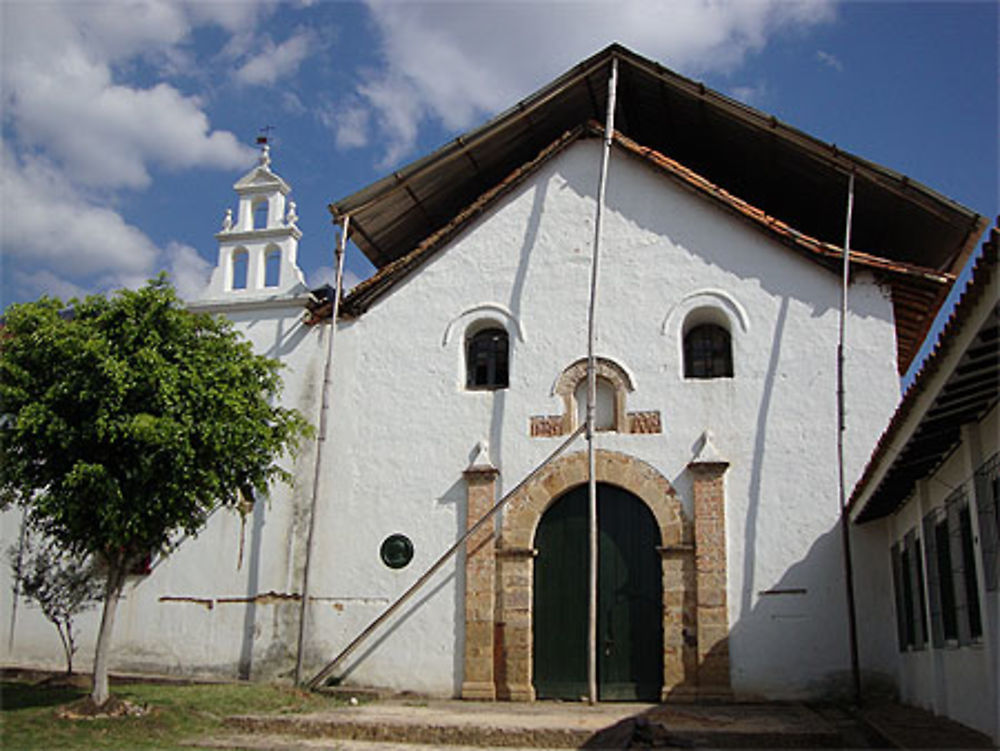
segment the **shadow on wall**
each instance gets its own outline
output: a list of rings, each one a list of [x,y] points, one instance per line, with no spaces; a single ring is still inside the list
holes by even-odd
[[[757,592],[754,606],[729,629],[729,638],[719,643],[699,660],[695,659],[685,665],[683,680],[665,694],[664,702],[681,704],[696,701],[716,701],[730,698],[742,701],[806,700],[822,702],[850,702],[853,697],[839,525],[835,525],[816,540],[803,558],[794,564],[772,585]],[[896,699],[895,681],[891,676],[862,666],[863,695],[867,699]],[[690,645],[696,643],[696,603],[693,597],[685,606],[685,641]],[[732,689],[726,689],[726,671],[719,672],[728,663]],[[878,582],[861,580],[860,586],[878,586]]]
[[[781,305],[775,326],[767,369],[764,379],[762,395],[758,412],[748,498],[748,504],[744,526],[744,553],[742,567],[743,582],[741,596],[741,612],[748,612],[753,598],[754,578],[756,558],[757,524],[760,508],[763,467],[769,416],[789,303],[789,298],[785,295],[781,300]]]
[[[824,701],[851,701],[853,697],[841,532],[838,522],[814,541],[804,557],[789,567],[775,583],[761,586],[752,594],[753,606],[731,627],[729,643],[732,654],[731,675],[734,689],[747,698],[806,699]],[[863,694],[882,698],[895,693],[895,680],[884,673],[867,669],[862,665]],[[855,570],[855,588],[880,585]],[[865,624],[864,614],[859,613],[859,629]],[[867,627],[892,628],[891,624],[879,626],[874,624]],[[865,635],[859,632],[859,640],[864,641]]]
[[[426,604],[458,578],[453,570],[452,572],[445,575],[441,581],[435,584],[417,600],[393,619],[390,623],[379,630],[365,651],[353,658],[329,681],[329,685],[335,685],[347,679],[391,637],[395,634],[397,630]]]
[[[259,590],[259,584],[263,530],[265,523],[266,504],[264,498],[259,498],[253,503],[249,558],[248,563],[246,593],[248,600],[244,614],[243,630],[237,674],[241,680],[250,680],[252,673],[257,611],[256,596]]]

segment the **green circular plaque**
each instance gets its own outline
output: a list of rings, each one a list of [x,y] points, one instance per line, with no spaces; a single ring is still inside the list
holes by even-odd
[[[389,567],[395,569],[399,569],[404,567],[412,560],[414,549],[412,542],[406,535],[396,533],[386,538],[383,542],[380,549],[380,556],[383,562]]]

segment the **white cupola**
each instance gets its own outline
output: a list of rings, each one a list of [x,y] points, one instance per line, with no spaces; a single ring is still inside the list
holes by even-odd
[[[297,251],[302,232],[296,225],[298,218],[294,201],[285,201],[291,190],[290,186],[270,169],[269,146],[264,142],[256,166],[233,185],[239,200],[235,221],[232,208],[226,210],[221,229],[216,235],[219,245],[218,262],[204,297],[234,299],[284,296],[306,290],[304,277],[297,264]]]

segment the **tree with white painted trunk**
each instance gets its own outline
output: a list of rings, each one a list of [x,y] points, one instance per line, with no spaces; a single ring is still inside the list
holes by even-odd
[[[102,621],[95,651],[92,700],[98,708],[109,700],[107,670],[116,607],[130,572],[151,553],[165,553],[180,534],[196,534],[219,505],[234,507],[249,488],[262,488],[274,480],[290,481],[290,474],[279,463],[310,430],[299,412],[276,406],[281,389],[277,362],[256,354],[224,319],[186,311],[163,276],[138,290],[71,301],[70,307],[51,297],[7,309],[0,334],[0,408],[5,426],[0,432],[0,507],[15,503],[25,508],[31,527],[42,531],[69,555],[94,556],[105,569]]]

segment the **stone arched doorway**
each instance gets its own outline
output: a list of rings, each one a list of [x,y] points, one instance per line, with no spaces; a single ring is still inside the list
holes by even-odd
[[[503,519],[501,538],[497,547],[496,680],[498,698],[532,701],[536,695],[533,678],[533,586],[536,531],[542,516],[554,500],[587,481],[587,454],[579,452],[556,460],[512,498]],[[695,690],[698,657],[696,646],[696,587],[692,523],[685,516],[671,484],[653,467],[633,457],[613,451],[597,450],[595,461],[597,482],[623,489],[644,503],[655,520],[661,566],[662,620],[662,696],[676,697],[688,689]]]

